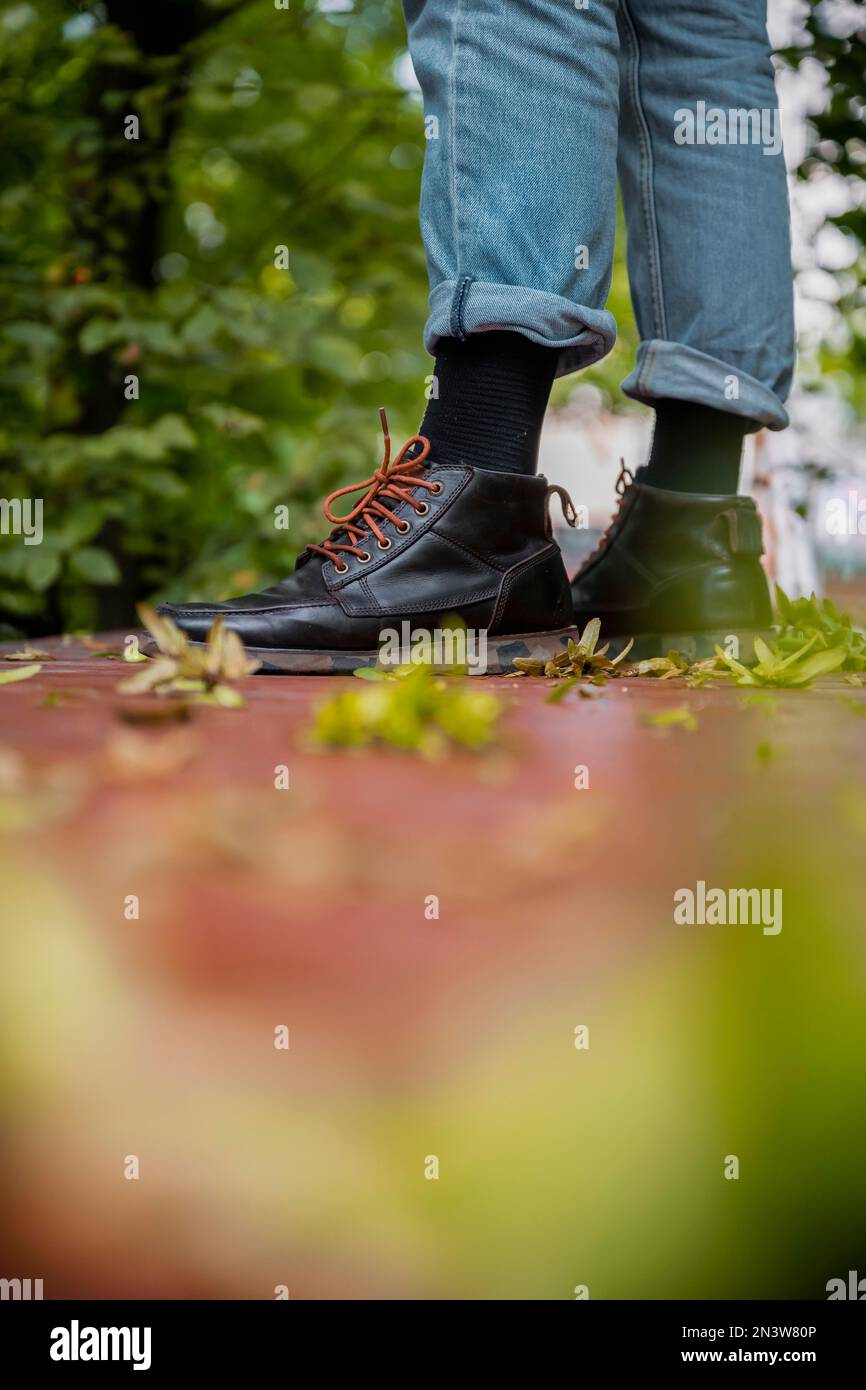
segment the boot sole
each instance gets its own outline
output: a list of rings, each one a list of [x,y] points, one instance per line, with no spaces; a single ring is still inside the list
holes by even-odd
[[[667,655],[671,651],[678,651],[687,661],[692,662],[712,657],[717,646],[740,662],[747,664],[755,661],[754,641],[756,637],[768,642],[774,635],[772,629],[745,629],[730,628],[699,632],[681,632],[647,633],[636,635],[627,660],[639,661]],[[606,638],[602,627],[601,644],[610,641],[609,657],[616,656],[628,643],[629,637],[625,635]],[[731,638],[736,638],[738,646],[736,650],[730,650]]]
[[[260,674],[303,675],[347,675],[355,671],[379,666],[379,650],[348,651],[263,648],[246,645],[247,655],[261,661]],[[551,660],[566,648],[569,639],[578,640],[580,633],[574,626],[549,632],[487,637],[486,663],[484,670],[469,669],[469,675],[502,675],[514,672],[514,658],[528,658],[536,660]],[[205,643],[191,641],[190,646],[203,647]],[[383,670],[396,669],[384,666]]]

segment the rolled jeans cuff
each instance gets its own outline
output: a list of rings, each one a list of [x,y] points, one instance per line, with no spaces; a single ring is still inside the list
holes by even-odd
[[[622,391],[631,398],[646,402],[667,398],[687,400],[745,417],[761,426],[780,431],[788,425],[789,417],[778,395],[759,380],[738,368],[684,344],[657,339],[640,343],[634,369],[622,384]]]
[[[468,334],[500,329],[517,332],[542,345],[561,349],[555,376],[563,376],[596,362],[610,351],[616,338],[616,323],[611,313],[577,304],[560,296],[526,287],[478,281],[465,278],[440,282],[430,293],[430,313],[424,332],[425,348],[433,355],[438,340],[447,336],[463,340]]]

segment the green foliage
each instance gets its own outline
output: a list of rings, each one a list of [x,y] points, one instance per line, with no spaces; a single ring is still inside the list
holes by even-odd
[[[421,416],[430,361],[420,344],[428,291],[416,215],[424,142],[421,101],[401,88],[394,71],[407,43],[399,0],[356,0],[351,10],[320,10],[315,0],[296,0],[284,11],[268,0],[109,0],[76,9],[61,0],[0,10],[0,264],[0,497],[43,498],[45,538],[37,547],[0,535],[0,621],[29,632],[129,624],[141,598],[222,598],[287,574],[300,548],[323,533],[318,501],[329,488],[368,473],[377,448],[375,408],[387,403],[396,435],[413,433]],[[817,10],[809,24],[812,46],[784,56],[792,64],[813,53],[831,66],[831,110],[817,121],[818,143],[802,173],[828,162],[851,178],[863,178],[859,46],[824,35]],[[609,302],[621,334],[614,352],[582,376],[614,402],[636,342],[620,236]],[[862,366],[863,305],[848,271],[843,300]],[[866,204],[839,223],[863,243]],[[275,527],[275,509],[289,505],[289,528]],[[288,247],[289,269],[275,264],[276,247]],[[575,389],[572,378],[557,384],[555,401]],[[139,139],[126,139],[131,114],[139,120]]]
[[[145,668],[121,681],[117,688],[121,694],[181,697],[197,704],[211,704],[227,708],[244,708],[243,696],[227,682],[237,681],[255,673],[261,665],[260,661],[248,657],[241,639],[236,632],[225,628],[222,615],[217,616],[204,643],[194,643],[169,618],[161,616],[146,603],[139,606],[139,617],[151,636],[159,654],[151,659],[144,655]]]
[[[813,595],[791,600],[777,584],[776,589],[776,605],[780,623],[778,644],[781,652],[792,653],[808,641],[818,650],[843,649],[845,654],[842,669],[852,673],[866,670],[866,636],[854,626],[850,616],[839,611],[828,597],[820,601]]]
[[[0,496],[43,498],[45,541],[26,548],[18,537],[0,537],[0,618],[33,631],[132,622],[135,602],[145,596],[220,597],[269,582],[290,569],[297,551],[328,529],[317,508],[324,490],[369,470],[377,445],[375,407],[387,402],[398,433],[417,429],[430,362],[420,343],[428,287],[416,220],[424,142],[421,103],[397,85],[393,64],[407,44],[399,5],[363,3],[350,13],[321,13],[310,0],[280,11],[268,0],[222,5],[204,0],[152,0],[141,6],[111,0],[90,12],[47,0],[0,12],[0,106],[5,136],[0,162],[0,254],[5,270],[0,309]],[[290,505],[288,530],[274,526],[276,506]],[[139,140],[124,138],[128,115],[140,118]],[[275,266],[276,247],[288,247],[289,269]]]
[[[419,664],[387,675],[378,669],[362,669],[354,674],[370,684],[341,692],[320,702],[314,710],[311,740],[316,745],[347,748],[360,748],[381,744],[435,759],[455,745],[477,751],[491,745],[496,737],[503,704],[494,694],[475,687],[470,679],[449,682],[437,676],[428,664]]]
[[[845,179],[854,194],[851,208],[828,219],[853,241],[854,257],[852,265],[836,273],[839,292],[837,304],[844,322],[821,354],[821,370],[851,402],[861,416],[866,415],[866,307],[863,284],[866,277],[866,201],[861,187],[866,176],[866,107],[863,100],[864,70],[866,66],[866,29],[862,26],[847,38],[831,32],[841,6],[822,5],[818,0],[808,0],[805,19],[805,42],[776,55],[787,67],[798,68],[805,63],[819,63],[828,75],[825,109],[810,117],[810,141],[797,173],[800,180],[817,183],[832,174]]]
[[[839,669],[845,661],[845,647],[829,648],[818,651],[813,650],[817,641],[816,633],[801,646],[786,655],[777,643],[768,644],[758,637],[753,640],[757,662],[749,668],[716,647],[717,667],[712,674],[740,686],[771,687],[805,687],[818,677]]]
[[[768,766],[777,761],[780,755],[780,749],[769,740],[760,740],[756,745],[754,751],[755,762],[762,766]]]
[[[598,647],[601,628],[600,620],[596,618],[587,623],[577,644],[569,637],[566,649],[548,661],[526,658],[515,658],[512,664],[517,668],[514,675],[543,676],[550,678],[567,678],[562,685],[557,687],[547,698],[548,702],[557,703],[580,679],[587,679],[596,684],[603,684],[608,675],[621,673],[626,669],[620,666],[632,645],[631,641],[612,659],[607,656],[610,644]]]
[[[644,717],[644,723],[648,726],[664,731],[679,728],[686,732],[695,732],[700,725],[696,717],[686,706],[669,708],[659,712],[648,714]]]
[[[600,685],[609,677],[651,677],[662,681],[681,677],[690,688],[698,688],[717,678],[744,687],[807,687],[817,678],[835,671],[846,671],[845,681],[860,686],[864,683],[856,673],[866,668],[866,636],[854,627],[849,615],[841,613],[828,598],[819,603],[815,596],[791,600],[778,585],[776,591],[778,617],[777,638],[768,644],[757,636],[754,641],[754,661],[749,667],[717,646],[714,656],[692,662],[674,649],[665,655],[628,663],[624,659],[634,642],[630,641],[612,661],[607,655],[609,644],[598,648],[602,625],[597,618],[588,623],[578,643],[570,639],[566,650],[549,662],[524,658],[514,659],[515,675],[555,678],[558,682],[546,698],[548,703],[557,703],[584,680]],[[756,702],[763,698],[758,691],[752,698]]]
[[[40,664],[32,664],[30,665],[17,667],[10,670],[4,670],[0,671],[0,685],[7,685],[26,680],[38,674],[42,668]]]

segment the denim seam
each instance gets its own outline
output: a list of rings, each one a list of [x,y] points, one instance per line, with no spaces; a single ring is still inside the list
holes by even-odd
[[[695,348],[669,340],[651,339],[640,342],[634,371],[623,384],[626,394],[649,403],[661,396],[671,395],[678,399],[711,402],[705,399],[706,392],[700,379],[696,382],[682,362],[670,367],[670,356],[681,352],[687,356],[691,354],[706,358],[721,372],[740,375],[741,392],[736,409],[731,412],[765,424],[770,428],[784,428],[787,421],[782,402],[775,392],[762,381],[739,369],[731,363]],[[767,413],[777,420],[780,413],[784,417],[781,424],[766,420]],[[667,379],[656,382],[659,373]],[[748,383],[742,394],[744,377]]]
[[[611,317],[608,311],[596,311],[552,292],[541,291],[530,285],[490,283],[467,274],[459,280],[442,280],[430,292],[431,310],[425,330],[429,330],[432,321],[436,320],[438,337],[456,336],[458,328],[465,334],[480,331],[476,326],[483,323],[486,328],[510,326],[513,331],[535,332],[546,346],[566,349],[577,344],[601,356],[610,349],[615,337],[615,323],[611,323],[608,342],[603,328],[590,324],[580,311],[584,309],[589,316]],[[513,314],[508,310],[508,296],[520,297]],[[550,322],[564,317],[575,320],[570,325]],[[489,301],[491,297],[496,301],[494,314]],[[469,307],[470,292],[474,300]]]
[[[631,95],[634,108],[640,143],[641,193],[644,215],[647,227],[647,255],[650,273],[653,303],[658,331],[653,335],[663,339],[667,336],[656,217],[653,186],[653,175],[654,169],[650,131],[640,98],[639,77],[640,47],[636,28],[627,0],[622,0],[622,11],[626,24],[631,54],[629,69]]]
[[[462,0],[457,0],[451,31],[451,69],[449,81],[450,97],[449,139],[450,173],[452,212],[452,230],[453,234],[456,276],[459,280],[461,263],[458,214],[456,156],[457,104],[457,85],[459,34],[459,27],[462,11]]]
[[[651,394],[650,382],[652,373],[652,369],[657,349],[651,344],[646,354],[646,359],[643,367],[640,373],[640,385],[642,390],[646,391],[648,395]]]
[[[464,313],[466,300],[469,289],[473,281],[473,277],[465,276],[459,281],[454,294],[449,321],[449,325],[452,336],[463,342],[466,337]]]

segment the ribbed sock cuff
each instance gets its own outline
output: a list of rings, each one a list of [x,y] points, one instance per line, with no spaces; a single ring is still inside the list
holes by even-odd
[[[420,430],[431,442],[430,458],[440,464],[467,463],[484,468],[528,474],[535,473],[541,427],[558,362],[559,350],[537,344],[520,333],[496,330],[469,335],[463,342],[451,337],[439,341],[435,358],[434,387]]]
[[[744,417],[686,400],[664,399],[655,402],[656,421],[645,480],[649,485],[668,490],[719,495],[733,494],[737,492],[744,434],[754,428],[754,423]]]

